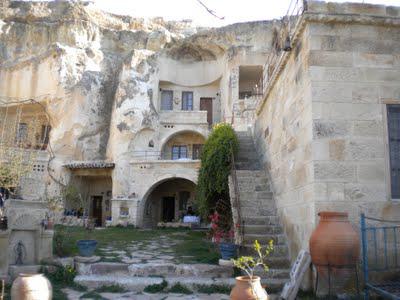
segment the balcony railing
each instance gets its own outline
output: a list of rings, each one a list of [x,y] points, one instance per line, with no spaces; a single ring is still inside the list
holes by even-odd
[[[196,160],[200,160],[200,154],[202,154],[198,151],[187,151],[186,154],[182,155],[182,154],[179,156],[173,155],[172,151],[163,151],[143,150],[132,151],[132,158],[135,160],[146,161],[163,160],[184,161]]]
[[[292,50],[292,43],[294,35],[296,31],[297,26],[301,19],[301,15],[307,10],[307,0],[291,0],[289,7],[285,16],[281,20],[279,24],[275,29],[273,38],[272,43],[272,47],[265,64],[263,70],[263,76],[260,81],[259,84],[263,91],[263,95],[265,96],[269,83],[274,76],[277,71],[280,64],[281,59],[284,53]]]

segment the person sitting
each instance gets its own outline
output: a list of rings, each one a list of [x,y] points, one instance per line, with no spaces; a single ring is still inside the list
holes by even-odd
[[[187,216],[194,216],[195,214],[193,210],[192,206],[189,206],[186,213]]]

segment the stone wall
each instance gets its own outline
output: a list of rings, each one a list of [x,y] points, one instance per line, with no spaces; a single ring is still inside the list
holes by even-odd
[[[284,225],[289,242],[289,248],[293,259],[297,254],[299,250],[308,247],[308,237],[314,225],[313,180],[311,103],[310,82],[308,71],[307,57],[309,49],[309,41],[308,30],[302,36],[296,48],[290,53],[290,57],[283,70],[269,94],[262,108],[259,108],[254,130],[255,143],[265,168],[270,175],[275,199],[278,212]]]
[[[400,74],[399,45],[400,8],[375,5],[347,3],[343,4],[310,1],[294,37],[292,51],[282,55],[282,64],[277,69],[276,80],[269,83],[266,96],[257,108],[257,119],[254,133],[256,142],[266,168],[271,175],[278,211],[282,218],[289,240],[292,260],[301,248],[307,249],[310,234],[318,222],[317,212],[325,210],[348,211],[353,225],[358,226],[360,212],[379,218],[398,219],[400,204],[390,198],[390,186],[386,108],[386,103],[400,103],[400,92],[399,88]]]
[[[351,218],[357,225],[360,212],[377,217],[392,218],[399,214],[400,207],[398,203],[391,201],[390,184],[386,111],[386,103],[400,103],[400,43],[399,26],[382,26],[380,18],[372,18],[368,23],[355,17],[349,23],[339,19],[334,23],[310,22],[308,26],[310,33],[309,71],[311,80],[312,99],[314,182],[314,198],[316,211],[329,210],[337,210],[349,212]],[[335,6],[335,10],[344,13],[380,16],[384,18],[392,19],[400,16],[400,8],[369,5],[344,4]],[[309,9],[331,13],[326,5],[315,3]]]

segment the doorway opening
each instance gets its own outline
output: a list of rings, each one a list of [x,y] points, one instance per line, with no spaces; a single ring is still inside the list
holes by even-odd
[[[163,222],[171,222],[174,220],[175,216],[175,197],[163,197],[162,200],[162,218]]]

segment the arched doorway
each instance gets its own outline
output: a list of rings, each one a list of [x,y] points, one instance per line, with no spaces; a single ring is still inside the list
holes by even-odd
[[[170,178],[157,183],[151,188],[143,199],[144,203],[143,216],[143,227],[156,227],[158,222],[177,222],[181,220],[190,206],[196,211],[194,200],[195,198],[195,183],[190,180],[182,178]]]

